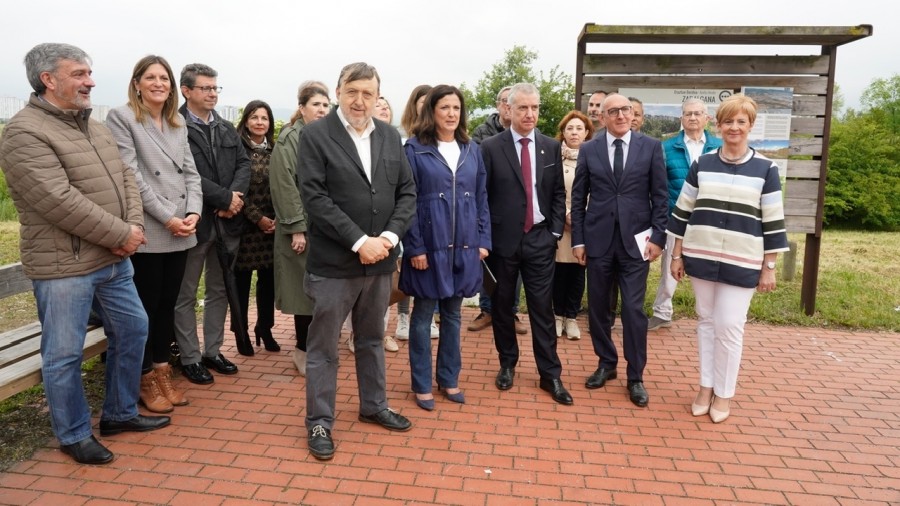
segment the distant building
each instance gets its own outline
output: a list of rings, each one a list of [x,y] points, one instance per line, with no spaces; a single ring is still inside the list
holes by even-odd
[[[91,118],[97,121],[101,122],[105,122],[108,114],[112,107],[105,105],[101,105],[93,104],[92,107]]]
[[[12,118],[14,115],[25,107],[26,102],[20,99],[13,97],[0,97],[0,121],[6,121]]]
[[[230,122],[234,123],[240,120],[241,112],[241,108],[236,107],[227,105],[224,105],[217,109],[218,114],[224,119]]]

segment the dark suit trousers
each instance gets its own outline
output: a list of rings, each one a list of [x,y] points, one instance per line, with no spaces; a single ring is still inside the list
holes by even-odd
[[[610,311],[611,300],[610,295],[612,283],[617,279],[622,299],[621,317],[623,329],[624,356],[627,362],[627,379],[640,381],[646,364],[647,348],[647,331],[648,319],[643,310],[647,278],[649,271],[649,262],[631,257],[626,251],[617,227],[608,253],[601,257],[588,257],[587,268],[589,311],[589,325],[592,343],[596,354],[599,358],[599,368],[615,369],[618,361],[618,353],[611,336],[613,315]]]
[[[515,303],[517,278],[521,275],[524,286],[529,317],[531,324],[532,343],[536,364],[541,378],[559,379],[562,369],[556,346],[555,322],[552,307],[552,295],[555,266],[556,238],[545,225],[539,224],[524,236],[516,252],[508,257],[491,254],[487,260],[498,282],[492,298],[492,323],[495,343],[501,367],[516,367],[520,355],[515,329],[513,308]]]

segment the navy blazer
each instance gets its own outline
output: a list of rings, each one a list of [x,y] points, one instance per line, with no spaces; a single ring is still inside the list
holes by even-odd
[[[487,191],[491,222],[493,252],[501,256],[510,256],[514,254],[524,235],[526,200],[525,188],[519,160],[511,130],[508,129],[483,141],[481,147],[487,174]],[[535,172],[536,176],[539,208],[550,231],[560,237],[564,229],[566,210],[566,196],[562,168],[561,143],[536,131],[534,144],[536,165]]]
[[[621,239],[630,256],[636,259],[643,259],[643,249],[639,249],[634,239],[635,235],[651,227],[651,242],[661,247],[665,246],[668,207],[666,170],[661,141],[633,131],[621,181],[617,185],[609,159],[609,152],[604,131],[594,139],[583,144],[579,151],[572,191],[571,213],[573,246],[584,245],[588,257],[600,257],[607,253],[612,243],[614,229],[617,222]]]

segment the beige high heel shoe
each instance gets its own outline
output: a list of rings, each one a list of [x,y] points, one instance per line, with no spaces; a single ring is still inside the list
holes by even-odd
[[[709,412],[710,418],[713,423],[720,423],[724,421],[729,417],[730,413],[730,399],[726,401],[728,401],[729,405],[725,410],[719,410],[712,407],[712,401],[709,408]],[[715,400],[715,395],[712,399]]]
[[[709,413],[710,408],[713,398],[712,392],[710,392],[710,396],[707,404],[698,404],[695,397],[695,401],[691,404],[692,415],[696,417],[705,415]],[[700,393],[698,392],[698,398]]]

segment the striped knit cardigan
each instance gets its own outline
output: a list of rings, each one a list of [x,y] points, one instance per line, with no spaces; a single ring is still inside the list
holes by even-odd
[[[757,286],[765,254],[788,250],[784,219],[781,187],[777,165],[754,150],[751,155],[738,164],[722,162],[717,151],[702,156],[692,165],[668,224],[667,232],[683,240],[682,251],[685,272],[692,277],[751,289]]]

